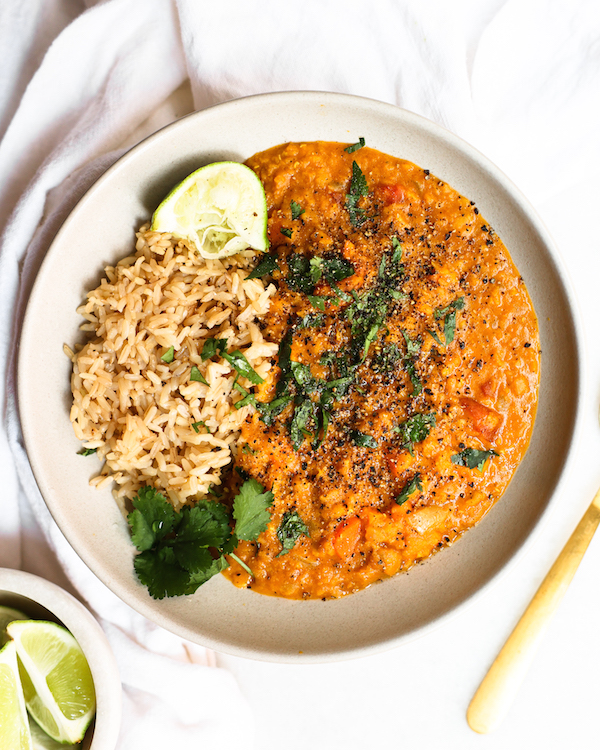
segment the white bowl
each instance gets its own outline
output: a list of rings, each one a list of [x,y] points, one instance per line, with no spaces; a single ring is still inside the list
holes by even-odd
[[[262,95],[234,101],[190,115],[161,130],[131,150],[98,180],[67,219],[46,256],[31,296],[22,333],[19,366],[19,403],[25,442],[39,487],[56,522],[79,555],[104,583],[132,607],[160,625],[188,639],[235,655],[277,661],[324,661],[365,654],[397,644],[429,629],[481,591],[518,553],[558,497],[580,420],[578,406],[582,386],[581,347],[572,298],[555,247],[533,209],[511,182],[481,154],[455,136],[423,118],[390,105],[360,98],[326,93],[298,92]],[[133,234],[172,186],[197,167],[217,160],[245,160],[254,153],[283,142],[319,140],[354,142],[362,135],[370,146],[425,167],[475,202],[506,245],[526,282],[539,319],[543,355],[539,408],[530,448],[504,496],[486,518],[454,545],[409,572],[337,601],[287,601],[237,589],[222,577],[213,579],[192,596],[154,601],[136,579],[132,563],[134,551],[126,524],[108,490],[98,491],[87,486],[98,466],[95,458],[81,459],[68,417],[70,402],[70,362],[62,353],[63,343],[79,340],[77,308],[87,291],[98,284],[104,265],[118,260],[133,248]]]
[[[0,605],[12,607],[19,610],[33,619],[53,621],[64,626],[75,637],[87,660],[92,674],[96,696],[96,715],[85,736],[81,746],[82,750],[112,750],[116,747],[121,721],[122,695],[121,683],[115,659],[105,634],[90,612],[73,596],[58,586],[42,578],[26,572],[4,568],[0,568]]]

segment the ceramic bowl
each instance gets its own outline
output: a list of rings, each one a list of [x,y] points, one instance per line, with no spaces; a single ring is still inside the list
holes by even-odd
[[[40,577],[22,571],[0,568],[0,605],[12,607],[33,619],[52,621],[64,626],[75,637],[87,659],[93,678],[97,705],[95,718],[87,731],[81,746],[82,750],[115,750],[120,729],[122,701],[121,684],[116,662],[105,634],[89,611],[76,599],[62,588]]]
[[[132,607],[160,625],[188,639],[230,654],[275,661],[323,661],[363,655],[396,645],[438,624],[488,585],[518,554],[558,497],[579,422],[578,403],[582,385],[581,346],[571,293],[554,244],[531,206],[505,175],[471,146],[428,120],[390,105],[345,95],[305,92],[260,95],[226,103],[185,117],[141,142],[107,171],[82,199],[58,233],[41,268],[31,296],[22,333],[19,366],[19,404],[25,443],[39,487],[56,522],[79,555],[103,582]],[[76,454],[80,446],[69,423],[70,393],[70,363],[62,352],[63,344],[81,340],[76,309],[87,291],[98,284],[104,266],[131,252],[135,229],[147,220],[169,189],[198,166],[220,160],[245,160],[254,153],[283,142],[319,140],[354,142],[362,135],[370,146],[427,168],[477,204],[482,214],[503,240],[525,280],[538,315],[543,354],[539,408],[530,447],[506,493],[484,520],[454,545],[408,572],[338,601],[288,601],[234,588],[223,576],[213,579],[192,596],[154,601],[135,578],[132,563],[134,553],[127,525],[108,490],[90,489],[88,480],[100,467]]]

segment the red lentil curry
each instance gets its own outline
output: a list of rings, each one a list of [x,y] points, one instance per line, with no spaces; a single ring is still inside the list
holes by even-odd
[[[266,338],[280,343],[277,366],[256,394],[258,408],[244,425],[236,469],[273,492],[272,521],[256,542],[241,542],[235,553],[252,569],[253,578],[235,561],[224,574],[236,585],[287,598],[337,598],[407,569],[451,543],[480,520],[502,494],[526,451],[533,425],[539,380],[540,356],[537,322],[527,290],[503,243],[472,202],[426,170],[367,147],[318,142],[281,145],[253,157],[247,162],[265,184],[271,254],[261,265],[279,285],[262,331]]]

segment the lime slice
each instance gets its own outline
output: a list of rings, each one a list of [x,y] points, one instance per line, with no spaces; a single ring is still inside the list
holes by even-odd
[[[0,648],[10,639],[6,632],[6,628],[9,623],[16,620],[24,620],[28,619],[28,616],[17,610],[12,608],[0,605]]]
[[[185,240],[205,258],[222,258],[250,248],[265,252],[268,246],[267,235],[267,209],[265,191],[258,177],[248,166],[235,162],[217,162],[203,167],[192,173],[173,189],[154,212],[151,230],[164,232]]]
[[[93,717],[95,710],[95,695],[92,676],[87,662],[76,640],[66,629],[54,623],[28,620],[11,622],[6,629],[9,635],[14,640],[19,660],[19,671],[27,710],[46,733],[55,741],[75,743],[81,741]]]
[[[0,651],[0,748],[9,748],[13,750],[31,750],[32,746],[28,719],[18,670],[16,650],[14,642],[8,642]]]

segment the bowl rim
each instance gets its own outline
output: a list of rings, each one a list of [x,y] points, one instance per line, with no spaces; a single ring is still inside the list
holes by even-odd
[[[93,679],[96,698],[96,709],[93,734],[89,750],[112,750],[116,748],[121,725],[122,707],[122,685],[116,660],[106,635],[93,615],[79,600],[55,583],[29,572],[7,568],[0,568],[0,594],[11,594],[26,598],[43,607],[59,620],[74,637],[80,646],[89,664]]]
[[[580,311],[571,280],[554,241],[534,207],[507,175],[487,157],[466,141],[442,126],[422,116],[394,105],[365,97],[322,91],[281,91],[248,96],[217,104],[184,116],[153,133],[128,150],[97,179],[78,201],[57,232],[40,267],[31,292],[32,298],[42,278],[53,248],[67,231],[76,213],[116,174],[162,137],[165,130],[177,129],[186,120],[209,118],[217,110],[235,115],[237,109],[249,102],[260,105],[261,101],[276,98],[281,102],[320,101],[327,103],[368,106],[372,110],[391,113],[432,136],[443,140],[479,165],[483,165],[493,178],[523,210],[529,222],[548,250],[548,258],[560,280],[568,305],[574,336],[573,344],[576,355],[576,403],[571,424],[571,438],[562,463],[562,468],[545,505],[528,533],[512,554],[485,582],[446,612],[409,632],[383,639],[375,644],[339,651],[306,654],[273,652],[262,649],[257,650],[209,638],[198,641],[197,633],[139,600],[128,601],[126,592],[108,583],[85,553],[75,547],[67,530],[62,531],[77,553],[91,570],[129,605],[148,618],[180,636],[225,653],[259,660],[294,663],[320,663],[364,656],[409,642],[437,628],[472,604],[519,562],[538,536],[558,502],[573,465],[583,423],[583,405],[586,388],[585,353]],[[21,336],[25,336],[32,325],[27,306]],[[25,346],[20,348],[17,371],[21,372]],[[30,457],[33,472],[37,479],[37,463]],[[26,428],[22,424],[26,447],[29,442]],[[23,384],[19,375],[19,402]],[[53,509],[44,498],[53,517]]]

